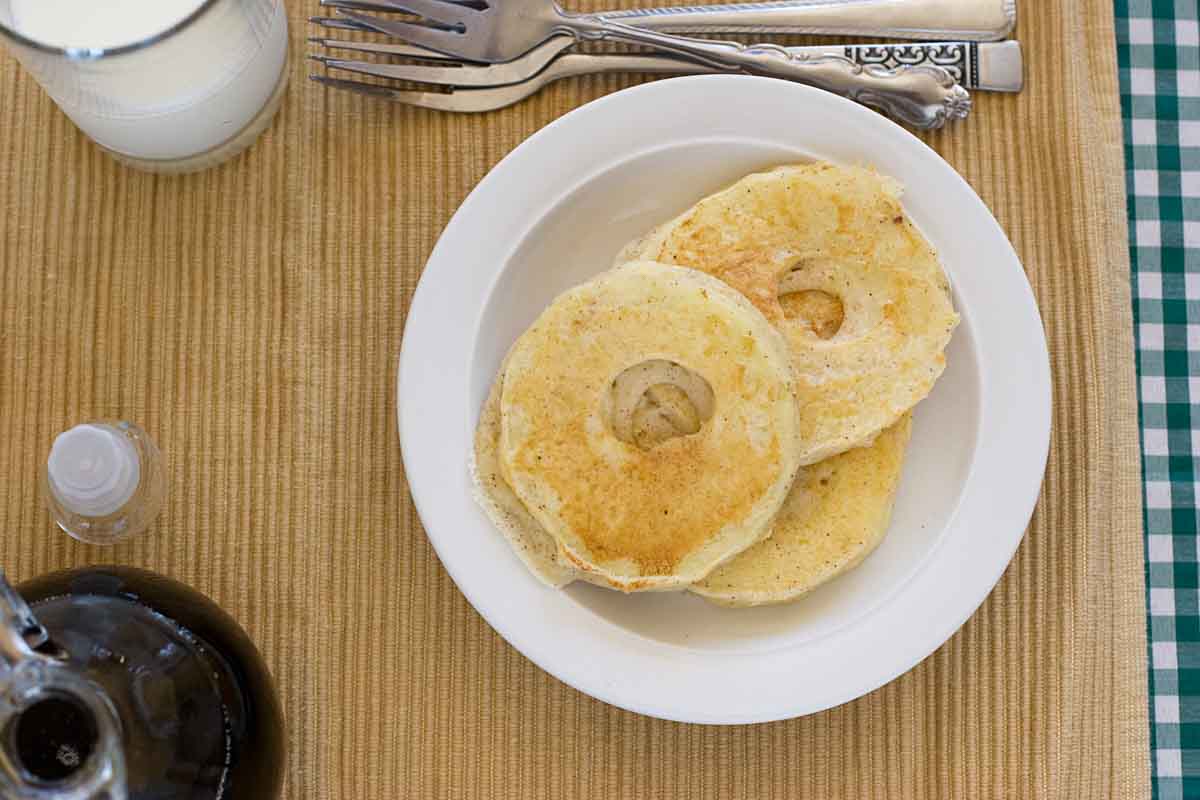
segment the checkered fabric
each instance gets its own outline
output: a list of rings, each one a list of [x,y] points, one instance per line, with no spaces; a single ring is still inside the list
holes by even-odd
[[[1197,0],[1116,0],[1117,32],[1125,138],[1135,324],[1138,348],[1146,528],[1153,796],[1165,800],[1200,797],[1200,595],[1197,570],[1198,522],[1196,497],[1200,479],[1200,137],[1200,30]]]

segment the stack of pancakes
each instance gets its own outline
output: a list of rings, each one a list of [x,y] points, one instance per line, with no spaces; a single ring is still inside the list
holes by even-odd
[[[898,183],[868,170],[820,163],[784,167],[748,176],[624,248],[614,269],[558,297],[511,348],[484,406],[476,436],[473,469],[481,504],[532,573],[556,588],[578,579],[626,591],[686,589],[720,604],[742,606],[790,601],[860,562],[881,540],[887,529],[910,430],[910,410],[929,393],[945,366],[944,350],[958,320],[937,254],[904,216]]]

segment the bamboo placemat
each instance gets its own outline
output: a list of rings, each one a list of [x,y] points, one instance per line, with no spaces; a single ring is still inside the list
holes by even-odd
[[[188,177],[155,177],[124,170],[88,143],[8,55],[0,57],[0,472],[6,488],[0,508],[0,561],[18,580],[62,566],[118,562],[153,568],[197,586],[237,616],[262,649],[277,678],[291,729],[287,798],[660,798],[1133,797],[1149,795],[1141,515],[1120,125],[1111,0],[1045,0],[1024,3],[1019,31],[1027,58],[1027,90],[1017,97],[978,94],[972,119],[926,139],[968,179],[992,208],[1022,257],[1045,319],[1054,372],[1055,426],[1043,499],[1017,557],[988,601],[952,640],[910,673],[865,698],[822,714],[782,723],[724,729],[650,720],[591,700],[542,673],[491,631],[457,591],[429,547],[408,496],[394,427],[394,370],[409,298],[439,232],[466,194],[503,155],[546,122],[636,79],[605,77],[565,82],[507,111],[478,116],[440,115],[323,91],[304,80],[307,2],[290,2],[294,74],[284,109],[261,143],[224,168]],[[37,474],[54,433],[82,419],[119,416],[139,421],[155,436],[170,460],[171,498],[155,531],[112,549],[88,548],[54,532],[37,496]]]

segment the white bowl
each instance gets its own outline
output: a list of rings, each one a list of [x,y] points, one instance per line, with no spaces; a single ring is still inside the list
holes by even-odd
[[[427,533],[448,571],[471,603],[500,634],[545,670],[594,697],[634,711],[675,720],[714,723],[758,722],[811,713],[858,697],[901,674],[937,648],[966,620],[996,583],[1020,540],[1037,498],[1048,450],[1050,418],[1049,364],[1041,322],[1021,265],[992,215],[956,172],[918,139],[877,114],[833,95],[782,81],[738,76],[701,76],[648,83],[595,101],[552,123],[513,151],[475,189],[450,222],[426,266],[407,321],[398,377],[399,429],[409,485]],[[507,347],[558,293],[608,268],[622,244],[749,172],[810,158],[871,165],[905,184],[904,208],[942,256],[962,319],[947,353],[948,367],[930,397],[920,403],[889,534],[863,565],[792,604],[754,609],[723,609],[687,594],[626,595],[582,584],[555,592],[531,577],[473,502],[467,461],[480,408]]]

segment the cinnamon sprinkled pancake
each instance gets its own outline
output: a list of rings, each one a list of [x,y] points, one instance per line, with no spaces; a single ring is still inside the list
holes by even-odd
[[[700,270],[715,276],[742,292],[786,337],[795,370],[801,414],[802,463],[810,464],[868,443],[927,395],[946,365],[943,352],[959,319],[950,301],[948,282],[934,251],[904,215],[898,182],[866,169],[815,163],[785,167],[747,176],[730,187],[700,201],[688,211],[626,247],[617,261],[648,259]]]
[[[504,480],[527,511],[557,543],[559,555],[590,579],[626,591],[682,588],[764,537],[788,492],[799,464],[798,416],[786,343],[760,312],[727,285],[703,273],[650,263],[636,263],[607,273],[558,297],[517,341],[509,356],[501,390],[499,464]]]
[[[689,590],[721,605],[748,606],[790,602],[858,564],[881,543],[887,530],[911,428],[911,415],[905,415],[899,422],[882,432],[871,446],[855,449],[802,469],[775,522],[770,536],[721,566]]]
[[[507,363],[507,357],[494,381],[484,405],[476,431],[470,467],[476,489],[475,498],[487,515],[531,573],[548,586],[560,588],[578,577],[578,572],[560,556],[556,542],[528,511],[503,478],[498,454],[501,430],[500,400]]]

